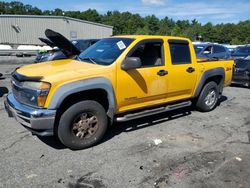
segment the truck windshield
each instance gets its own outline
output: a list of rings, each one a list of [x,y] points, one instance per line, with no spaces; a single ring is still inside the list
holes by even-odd
[[[135,39],[127,38],[106,38],[108,39],[103,39],[99,41],[85,50],[85,51],[80,54],[78,58],[81,61],[89,62],[91,63],[103,65],[109,65],[113,63],[121,54],[132,42]]]

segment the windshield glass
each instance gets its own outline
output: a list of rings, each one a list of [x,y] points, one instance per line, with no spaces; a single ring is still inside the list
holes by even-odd
[[[132,42],[135,39],[125,38],[106,38],[108,39],[103,39],[99,41],[93,45],[88,48],[83,52],[79,55],[79,60],[88,62],[96,64],[105,65],[109,65],[113,63],[121,54]]]
[[[194,45],[194,47],[196,54],[199,54],[204,48],[204,46],[200,45]]]
[[[74,40],[72,41],[71,41],[73,45],[77,47],[80,51],[83,51],[89,47],[89,41],[85,40]]]

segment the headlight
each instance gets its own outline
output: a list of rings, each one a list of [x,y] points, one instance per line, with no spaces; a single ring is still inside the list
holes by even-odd
[[[23,87],[25,88],[29,88],[33,90],[36,90],[37,92],[37,96],[35,98],[38,107],[44,107],[46,101],[51,85],[49,83],[43,82],[23,82]]]
[[[21,82],[22,87],[29,89],[38,90],[49,90],[51,85],[49,83],[45,82],[33,82],[28,81],[24,82]]]
[[[13,85],[13,92],[16,93],[17,98],[23,103],[31,106],[44,107],[46,101],[51,85],[50,83],[44,82],[37,82],[25,81],[23,82],[19,82],[18,86],[15,86],[14,82]],[[14,89],[17,87],[19,87],[19,89]]]

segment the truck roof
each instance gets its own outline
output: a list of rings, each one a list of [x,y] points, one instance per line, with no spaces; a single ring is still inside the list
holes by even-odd
[[[167,36],[155,35],[119,35],[117,36],[113,36],[111,37],[118,38],[129,38],[140,39],[144,38],[146,39],[151,38],[149,39],[155,38],[159,38],[157,39],[162,38],[169,39],[184,40],[190,40],[190,39],[182,37]]]

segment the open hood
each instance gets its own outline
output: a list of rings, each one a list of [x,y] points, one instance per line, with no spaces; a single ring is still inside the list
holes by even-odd
[[[52,48],[54,48],[56,46],[53,42],[48,39],[44,38],[40,38],[38,39]]]
[[[75,55],[79,55],[81,53],[80,50],[73,45],[67,38],[62,35],[61,34],[49,29],[46,29],[45,34],[48,39],[64,53],[66,57],[70,57]]]

